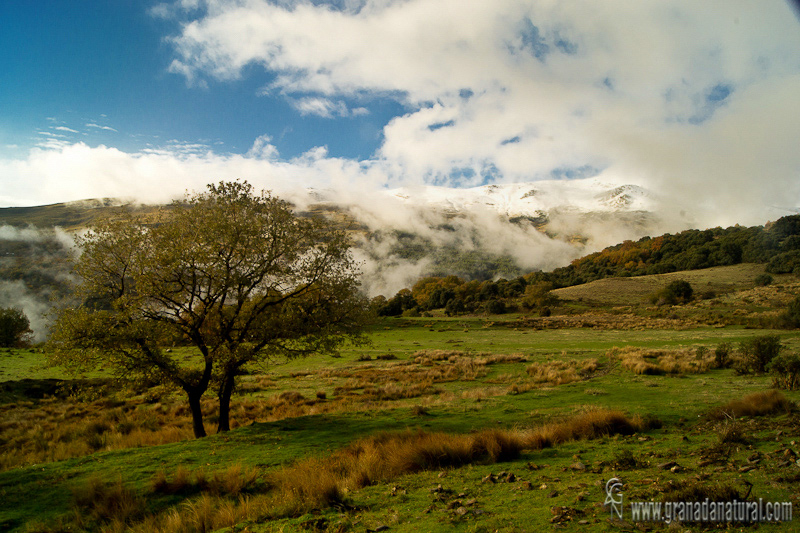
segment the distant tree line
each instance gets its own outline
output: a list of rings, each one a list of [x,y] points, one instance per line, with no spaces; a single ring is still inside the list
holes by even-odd
[[[534,277],[539,280],[552,282],[556,288],[581,284],[608,277],[621,277],[657,274],[747,263],[767,263],[766,271],[773,274],[790,273],[800,273],[800,214],[781,218],[768,226],[716,228],[705,230],[689,230],[675,234],[666,234],[656,237],[645,237],[637,241],[627,241],[576,260],[569,265],[547,273],[537,273]]]
[[[373,306],[380,316],[414,315],[435,309],[444,309],[448,315],[479,312],[496,314],[521,308],[528,310],[538,309],[544,315],[557,302],[549,291],[553,289],[582,284],[608,277],[624,277],[657,274],[747,263],[767,263],[766,271],[773,274],[791,273],[800,274],[800,215],[791,215],[765,226],[717,228],[705,230],[693,230],[624,242],[576,260],[569,265],[549,272],[535,272],[509,279],[472,279],[468,276],[431,276],[421,279],[411,288],[402,290],[390,298],[379,297],[373,300]],[[679,282],[655,296],[667,303],[684,302],[692,298],[692,288],[685,282]],[[759,284],[767,284],[772,279],[766,276]],[[482,274],[490,274],[491,268]],[[422,253],[423,247],[415,252]]]
[[[411,289],[403,289],[390,299],[380,296],[373,299],[372,305],[379,316],[418,316],[422,313],[436,309],[444,309],[447,316],[454,316],[466,313],[484,312],[490,314],[501,314],[512,311],[519,310],[520,306],[526,309],[545,308],[556,303],[550,292],[552,285],[548,283],[530,282],[523,276],[512,279],[486,280],[466,280],[457,276],[442,277],[431,276],[420,279]]]

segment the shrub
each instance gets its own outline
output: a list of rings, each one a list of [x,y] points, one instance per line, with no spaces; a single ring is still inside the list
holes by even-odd
[[[774,375],[773,380],[774,386],[789,390],[794,390],[800,388],[800,355],[794,353],[789,354],[781,354],[772,359],[768,366],[769,371]]]
[[[766,286],[770,285],[773,281],[773,277],[766,273],[757,276],[754,281],[755,281],[756,286]]]
[[[717,368],[726,368],[729,364],[729,360],[728,358],[732,348],[730,343],[724,342],[715,347],[715,364]]]
[[[412,307],[414,308],[407,309],[402,312],[402,316],[405,317],[412,317],[412,318],[421,316],[420,311],[418,307]]]
[[[703,347],[695,351],[686,349],[669,350],[649,349],[631,346],[624,347],[613,347],[608,353],[610,360],[619,360],[622,366],[636,374],[643,375],[702,373],[707,371],[715,366],[715,361],[707,350]]]
[[[506,304],[501,300],[495,299],[487,302],[485,308],[488,314],[504,314],[506,311]]]
[[[529,431],[524,438],[526,449],[542,449],[573,440],[588,439],[617,434],[629,435],[647,428],[640,427],[637,423],[642,420],[629,420],[622,412],[598,408],[586,412],[561,422],[548,424]]]
[[[464,301],[460,298],[456,297],[449,300],[445,306],[445,312],[447,316],[455,316],[460,314],[466,312],[466,307]]]
[[[739,349],[742,359],[742,363],[737,370],[743,373],[764,373],[770,361],[774,358],[779,355],[781,348],[780,337],[776,335],[765,335],[755,337],[741,342]]]
[[[674,280],[665,287],[650,297],[651,302],[660,305],[675,305],[679,303],[686,303],[692,300],[693,293],[693,289],[688,281],[682,280]]]
[[[612,461],[612,463],[617,469],[624,470],[633,470],[644,466],[647,464],[638,458],[628,449],[624,449],[619,451]]]
[[[0,308],[0,347],[18,347],[27,345],[32,336],[32,331],[30,328],[30,323],[24,312],[19,309],[13,308]]]
[[[742,444],[747,444],[751,441],[743,425],[738,421],[734,419],[729,419],[718,425],[716,429],[719,445]]]
[[[558,305],[558,298],[550,292],[554,289],[553,283],[543,282],[527,285],[525,289],[525,294],[522,300],[522,305],[527,309],[543,308]]]
[[[781,326],[788,328],[800,328],[800,296],[789,303],[786,310],[780,316]]]
[[[554,361],[538,363],[533,363],[525,369],[527,374],[532,377],[535,383],[548,383],[554,385],[560,385],[577,381],[590,377],[598,369],[598,362],[595,358],[590,360],[580,361],[573,360],[567,361]]]

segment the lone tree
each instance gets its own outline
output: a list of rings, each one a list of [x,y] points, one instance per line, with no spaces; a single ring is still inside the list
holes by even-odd
[[[22,310],[15,308],[0,308],[0,347],[19,347],[28,344],[31,338],[33,333],[31,329],[29,320]]]
[[[359,292],[358,270],[349,251],[347,236],[324,219],[296,217],[287,203],[266,193],[255,195],[247,182],[222,182],[172,205],[157,223],[149,225],[127,213],[97,226],[80,241],[82,252],[76,269],[82,280],[79,293],[85,303],[80,308],[64,310],[57,318],[51,337],[53,363],[80,371],[102,366],[113,370],[118,377],[171,384],[187,393],[196,438],[206,436],[200,400],[210,387],[215,387],[219,401],[219,431],[230,430],[230,402],[237,380],[248,363],[269,360],[276,356],[296,357],[317,353],[333,353],[345,342],[365,342],[361,326],[369,319],[368,302]],[[188,343],[200,350],[194,365],[164,348],[178,343]]]
[[[692,299],[693,293],[693,289],[688,281],[682,280],[675,280],[670,283],[659,291],[651,296],[651,302],[660,305],[675,305],[679,303],[689,303]]]

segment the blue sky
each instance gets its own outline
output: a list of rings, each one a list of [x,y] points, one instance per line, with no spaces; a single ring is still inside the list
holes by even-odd
[[[352,158],[367,158],[379,147],[383,123],[403,109],[395,102],[375,101],[366,103],[371,113],[345,120],[333,120],[313,115],[300,116],[284,99],[261,96],[259,92],[275,76],[255,67],[238,82],[216,82],[200,87],[188,87],[185,77],[168,71],[175,52],[165,39],[179,31],[180,20],[154,16],[150,10],[161,3],[133,0],[64,2],[57,0],[37,2],[11,0],[0,4],[0,18],[4,31],[0,33],[0,49],[4,50],[0,73],[0,106],[3,122],[0,132],[0,149],[9,155],[42,143],[42,131],[58,134],[69,141],[111,145],[130,151],[172,143],[203,144],[222,151],[247,152],[257,137],[266,134],[274,138],[285,156],[293,157],[314,146],[327,146],[331,155]]]
[[[167,2],[142,0],[4,0],[0,12],[0,206],[29,205],[104,196],[126,196],[160,202],[215,180],[243,178],[283,194],[313,186],[334,189],[353,202],[381,188],[429,184],[462,187],[491,183],[591,177],[641,185],[684,207],[711,214],[710,222],[760,222],[800,203],[800,104],[800,24],[791,3],[782,0],[658,1],[629,2],[497,0],[180,0]]]

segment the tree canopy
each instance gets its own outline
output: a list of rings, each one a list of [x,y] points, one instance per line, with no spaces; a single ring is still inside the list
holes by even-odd
[[[209,387],[215,386],[220,405],[219,431],[229,430],[230,399],[237,380],[249,362],[267,361],[276,356],[295,357],[318,353],[333,353],[345,342],[365,342],[361,329],[369,317],[368,302],[360,293],[358,269],[350,253],[346,235],[326,219],[297,217],[286,202],[267,193],[255,194],[247,182],[222,182],[170,206],[156,222],[148,224],[127,212],[100,224],[80,240],[82,252],[76,268],[82,282],[78,292],[85,303],[81,307],[60,312],[50,339],[55,351],[51,361],[80,371],[100,366],[112,369],[118,376],[171,384],[183,390],[188,396],[196,436],[205,436],[200,400]],[[164,348],[181,343],[191,344],[199,350],[197,361],[188,362]]]

